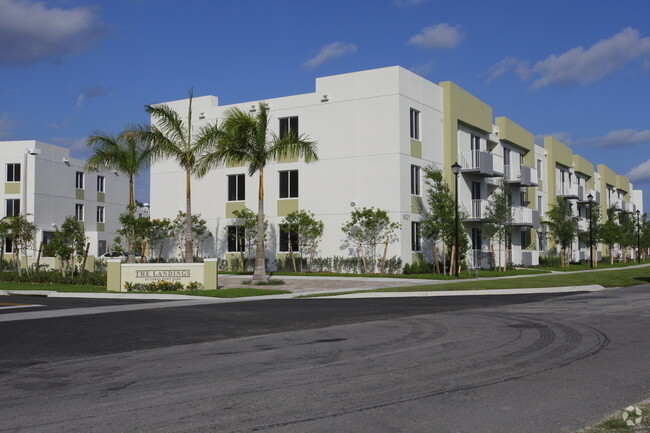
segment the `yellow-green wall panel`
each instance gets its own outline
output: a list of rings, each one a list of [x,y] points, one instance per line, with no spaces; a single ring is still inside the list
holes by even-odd
[[[75,198],[78,200],[84,200],[84,190],[80,189],[76,189],[75,194]]]
[[[411,196],[411,213],[415,213],[420,214],[421,212],[422,201],[422,197],[418,196]]]
[[[277,162],[280,163],[285,163],[298,162],[299,160],[299,158],[297,154],[295,155],[291,155],[284,157],[278,159]]]
[[[511,144],[520,148],[526,152],[524,159],[524,164],[530,167],[535,167],[534,140],[534,135],[522,127],[506,117],[496,117],[496,124],[499,129],[499,138],[508,142]]]
[[[97,192],[97,201],[100,202],[105,202],[105,193],[103,192]]]
[[[420,158],[421,160],[422,156],[422,142],[418,140],[414,139],[411,139],[410,144],[410,153],[412,157]]]
[[[20,194],[21,192],[21,184],[18,182],[7,182],[9,183],[5,183],[5,194]]]
[[[99,223],[98,221],[97,226],[97,231],[100,232],[104,232],[105,230],[105,223]]]
[[[629,178],[625,176],[620,175],[616,175],[616,188],[623,191],[628,192],[630,191],[630,185]]]
[[[245,202],[227,202],[226,205],[226,217],[229,218],[235,218],[234,211],[242,211],[245,207]]]
[[[277,201],[277,216],[286,216],[290,213],[299,211],[299,199],[283,199]]]

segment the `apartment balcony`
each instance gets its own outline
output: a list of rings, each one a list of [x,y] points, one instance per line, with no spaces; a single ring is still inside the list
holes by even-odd
[[[461,206],[463,211],[466,215],[463,221],[478,221],[482,220],[486,218],[486,213],[488,202],[488,200],[484,199],[472,199],[470,202],[470,207],[468,210],[463,203]]]
[[[556,195],[566,198],[570,198],[577,199],[578,197],[578,185],[575,183],[560,183],[556,185]]]
[[[578,186],[578,201],[581,203],[589,203],[588,196],[589,195],[593,196],[592,197],[593,202],[599,203],[600,199],[600,193],[592,189],[587,188],[583,186]]]
[[[518,226],[539,227],[540,223],[540,218],[539,211],[531,208],[520,206],[512,206],[513,212],[513,225]]]
[[[588,232],[589,230],[589,222],[587,218],[579,218],[578,223],[578,230],[581,232]]]
[[[624,200],[622,199],[618,199],[614,201],[614,205],[617,211],[626,211],[626,204]]]
[[[472,249],[467,251],[465,259],[466,259],[467,269],[473,269],[492,268],[493,266],[491,253],[487,251],[483,251],[479,249]]]
[[[628,203],[627,206],[628,212],[634,214],[636,214],[637,208],[636,204],[632,203]]]
[[[461,152],[459,158],[462,172],[478,176],[485,177],[503,176],[504,174],[503,158],[486,151],[470,151],[466,152]]]
[[[510,164],[504,166],[504,170],[506,179],[509,183],[522,186],[537,186],[537,170],[527,166]]]

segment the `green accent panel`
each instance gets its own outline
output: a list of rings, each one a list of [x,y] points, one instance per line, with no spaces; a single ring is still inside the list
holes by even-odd
[[[114,261],[109,261],[107,264],[107,291],[122,291],[121,284],[121,262],[118,260]]]
[[[98,221],[97,226],[97,231],[100,232],[104,232],[105,230],[105,223],[99,223]]]
[[[105,202],[105,193],[103,192],[97,192],[97,201],[100,202]]]
[[[84,200],[84,193],[85,191],[81,189],[76,189],[75,196],[76,199],[79,200]]]
[[[607,194],[607,185],[611,186],[616,187],[617,179],[617,175],[610,168],[603,164],[599,164],[597,167],[597,171],[600,176],[600,185],[599,185],[601,196],[601,219],[602,223],[607,222],[607,207],[605,206]]]
[[[297,154],[296,155],[283,157],[278,159],[277,162],[280,163],[285,163],[298,162],[299,160],[299,158]]]
[[[628,192],[630,191],[630,185],[629,178],[625,176],[620,175],[616,175],[616,188],[623,191]]]
[[[299,209],[299,199],[283,199],[277,201],[277,216],[286,216],[292,212],[297,212]]]
[[[225,256],[225,258],[227,265],[227,269],[232,270],[230,271],[234,270],[231,266],[231,262],[234,258],[235,259],[239,262],[239,270],[241,271],[242,266],[243,266],[241,253],[237,252],[227,252]]]
[[[234,211],[242,211],[245,207],[245,202],[227,202],[226,205],[226,217],[229,218],[234,218]]]
[[[556,177],[555,173],[556,167],[556,162],[570,168],[573,164],[573,153],[571,149],[563,143],[553,137],[544,137],[544,147],[548,155],[547,160],[547,174],[548,184],[547,188],[548,198],[548,203],[554,204],[556,200]]]
[[[537,207],[537,188],[535,187],[527,187],[528,205],[527,207],[532,209],[536,209]]]
[[[594,174],[594,165],[587,160],[583,157],[579,155],[573,155],[573,162],[575,171],[583,174],[592,178]]]
[[[410,153],[412,157],[420,158],[421,160],[422,156],[422,142],[418,140],[414,139],[411,139],[410,144]]]
[[[422,197],[418,196],[411,196],[411,213],[415,213],[419,214],[421,213]]]
[[[419,263],[423,261],[421,253],[413,252],[412,253],[411,264]]]
[[[214,290],[218,289],[218,272],[217,259],[204,259],[204,289],[209,290]]]
[[[439,84],[443,91],[443,113],[444,167],[443,171],[447,182],[450,185],[452,194],[455,188],[454,181],[454,176],[450,169],[451,165],[458,160],[458,126],[459,122],[466,124],[474,128],[488,133],[492,133],[492,108],[452,82],[446,81]]]
[[[498,117],[496,120],[496,124],[499,129],[499,138],[526,151],[524,162],[526,166],[534,167],[535,162],[534,147],[534,135],[506,117]]]
[[[226,168],[243,167],[246,165],[244,164],[239,164],[237,165],[229,163],[226,163],[225,166]]]
[[[5,194],[20,194],[21,192],[21,184],[18,182],[8,182],[10,183],[5,183]]]
[[[533,228],[531,228],[530,231],[530,241],[528,246],[534,247],[535,250],[539,249],[538,242],[537,229]]]
[[[541,180],[538,180],[538,190],[543,191],[544,191],[543,184],[543,180],[539,179]]]

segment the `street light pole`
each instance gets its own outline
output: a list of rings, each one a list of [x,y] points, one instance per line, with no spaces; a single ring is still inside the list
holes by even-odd
[[[459,278],[458,264],[459,260],[459,215],[458,192],[458,176],[461,170],[461,165],[456,162],[451,166],[452,171],[455,176],[455,264],[455,274],[456,278]]]
[[[641,229],[640,222],[640,211],[638,208],[636,212],[637,216],[637,263],[640,263],[640,227]]]
[[[594,267],[594,242],[592,221],[591,214],[592,210],[591,208],[594,196],[590,194],[587,196],[587,200],[589,200],[589,266],[592,270]]]

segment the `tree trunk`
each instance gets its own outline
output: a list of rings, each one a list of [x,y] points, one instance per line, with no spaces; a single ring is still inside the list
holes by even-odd
[[[610,265],[613,265],[614,261],[613,250],[613,246],[610,245],[609,247],[610,253]]]
[[[312,272],[313,260],[315,252],[316,244],[315,246],[315,241],[313,241],[310,253],[309,269],[307,270],[310,272]]]
[[[22,275],[22,269],[20,255],[17,246],[14,246],[14,261],[15,259],[18,275]]]
[[[189,168],[186,171],[186,210],[185,233],[185,263],[193,263],[193,244],[192,240],[191,213],[191,174]]]
[[[297,268],[294,255],[293,253],[293,249],[291,243],[290,234],[289,237],[289,252],[292,263],[294,273],[297,273]]]
[[[455,273],[456,265],[456,254],[457,250],[456,249],[456,245],[452,245],[452,248],[450,260],[450,273],[453,272]]]
[[[161,241],[160,248],[159,247],[159,252],[157,260],[158,263],[160,263],[163,250],[164,245],[164,241]]]
[[[507,270],[508,258],[509,249],[506,243],[505,248],[505,254],[503,266],[503,270],[504,274]]]
[[[87,259],[90,246],[90,243],[87,243],[84,254],[83,259],[81,271],[81,275],[82,274],[84,273]]]
[[[363,268],[364,272],[364,274],[367,274],[367,268],[364,251],[362,242],[359,245],[360,253],[362,261]]]
[[[496,271],[497,271],[496,255],[495,254],[494,247],[492,243],[490,243],[491,252],[492,254],[493,266],[493,270]]]
[[[443,275],[447,275],[446,258],[446,246],[443,240],[442,253],[442,257],[443,271]]]
[[[440,268],[438,260],[437,250],[436,243],[434,240],[432,243],[433,252],[433,256],[435,265],[436,274],[440,274]]]
[[[38,272],[40,269],[40,259],[42,254],[43,248],[43,243],[41,240],[39,247],[37,258],[35,271]]]
[[[266,275],[265,264],[264,225],[264,169],[260,167],[259,172],[258,210],[257,231],[257,246],[255,268],[252,280],[255,283],[267,281]]]
[[[131,216],[133,216],[135,212],[134,188],[134,182],[133,175],[129,175],[129,211]]]
[[[380,273],[383,274],[386,260],[387,250],[389,242],[389,238],[387,235],[385,243],[385,247],[381,265]]]
[[[560,254],[561,260],[561,268],[564,268],[565,266],[564,260],[565,258],[565,252],[564,248],[561,248]]]

